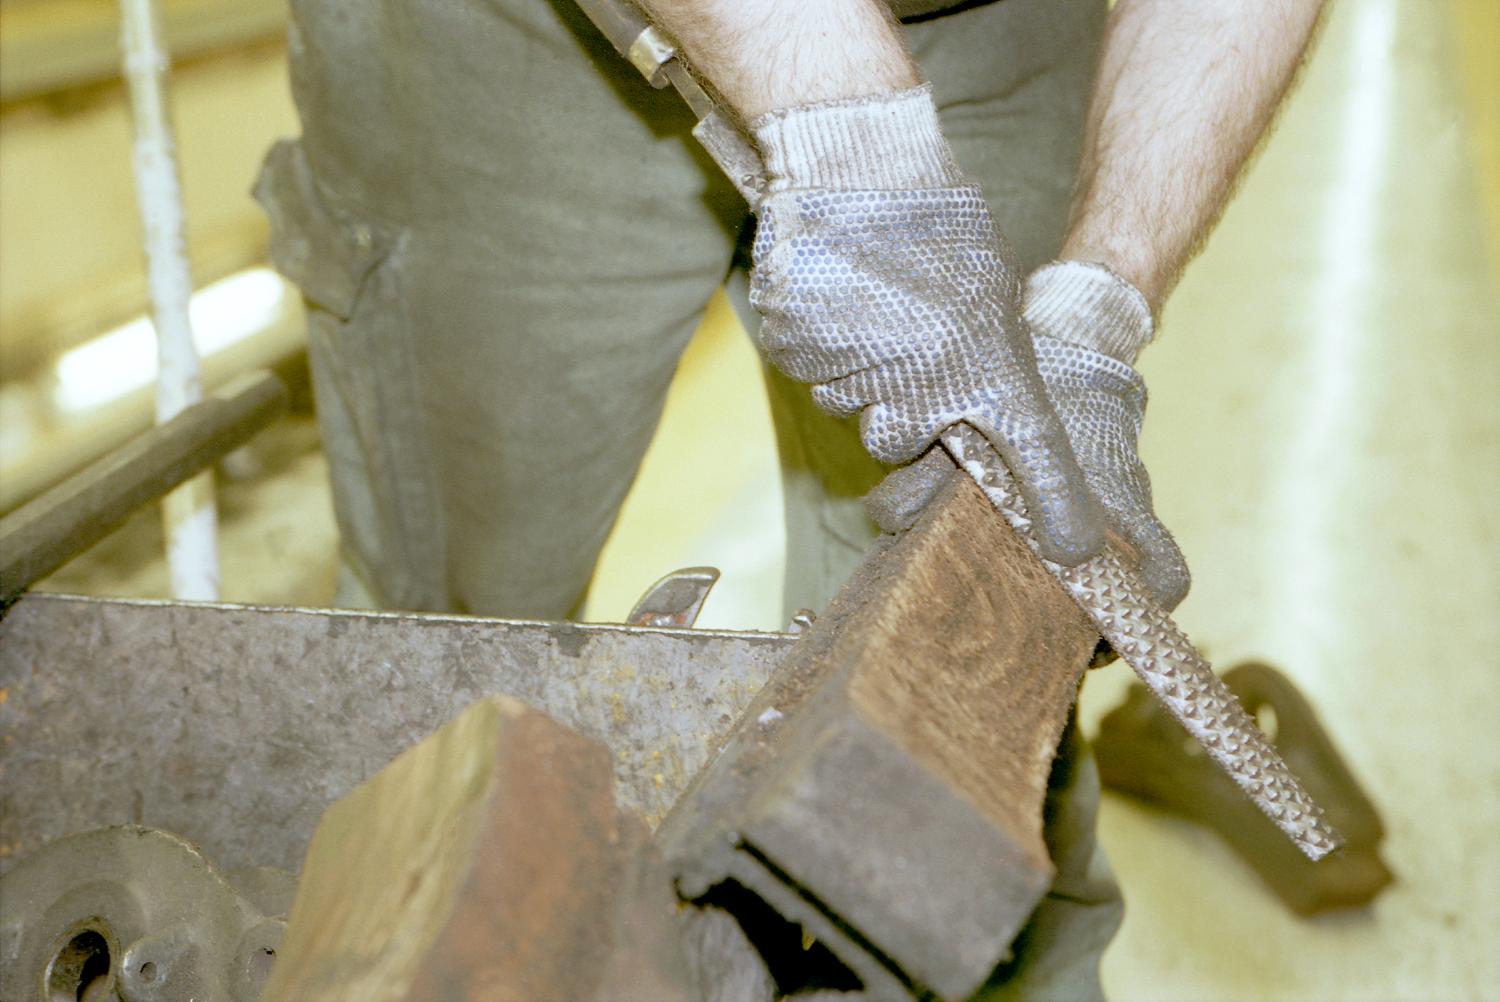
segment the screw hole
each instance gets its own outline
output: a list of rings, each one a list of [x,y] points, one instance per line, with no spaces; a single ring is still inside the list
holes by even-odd
[[[249,957],[248,966],[251,978],[257,983],[263,983],[269,976],[276,954],[275,950],[269,947],[262,947],[252,952]]]
[[[148,961],[140,965],[139,970],[139,974],[142,980],[149,983],[154,982],[157,976],[156,966],[154,962]]]
[[[112,963],[109,942],[99,929],[85,928],[69,939],[58,952],[48,966],[46,977],[47,1002],[90,1002],[94,999],[104,997],[103,992],[109,987]]]

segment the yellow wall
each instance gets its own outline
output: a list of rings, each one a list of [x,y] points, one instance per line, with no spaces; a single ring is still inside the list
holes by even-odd
[[[1494,266],[1500,271],[1500,0],[1448,0],[1456,49],[1459,55],[1460,77],[1480,194],[1488,221],[1489,245]]]

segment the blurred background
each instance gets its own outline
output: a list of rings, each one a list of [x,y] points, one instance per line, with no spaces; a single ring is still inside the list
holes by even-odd
[[[1274,663],[1307,694],[1384,815],[1395,885],[1368,908],[1312,920],[1292,917],[1212,833],[1107,796],[1101,833],[1129,899],[1127,923],[1106,958],[1106,986],[1117,999],[1500,999],[1500,680],[1500,104],[1500,0],[1337,0],[1305,76],[1215,235],[1167,307],[1160,340],[1141,362],[1153,395],[1143,447],[1163,518],[1178,534],[1196,577],[1178,619],[1220,666],[1254,657]],[[0,511],[8,511],[149,425],[155,360],[131,171],[128,108],[118,73],[118,16],[112,0],[0,0]],[[285,605],[328,606],[335,591],[337,539],[306,379],[299,297],[264,264],[267,225],[248,192],[268,145],[299,130],[287,87],[281,0],[163,0],[194,280],[193,320],[210,387],[249,367],[273,366],[297,387],[294,413],[221,464],[219,487],[224,600]],[[753,348],[720,295],[683,360],[657,439],[601,562],[586,618],[619,621],[649,582],[673,567],[711,563],[725,572],[699,625],[781,629],[782,534],[774,442]],[[45,582],[42,589],[111,596],[168,597],[159,517],[150,510]],[[1122,698],[1130,673],[1119,664],[1091,675],[1082,702],[1086,730]]]

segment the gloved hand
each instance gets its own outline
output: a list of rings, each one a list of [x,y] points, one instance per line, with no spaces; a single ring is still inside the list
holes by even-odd
[[[883,97],[790,109],[763,116],[750,127],[766,167],[767,186],[759,207],[750,301],[763,317],[759,343],[771,362],[795,379],[814,384],[812,395],[821,408],[838,416],[860,415],[863,442],[872,456],[889,463],[903,463],[922,453],[944,429],[964,421],[994,444],[1014,477],[1034,524],[1040,553],[1058,563],[1077,564],[1102,546],[1102,511],[1090,491],[1039,376],[1030,338],[1021,317],[1018,270],[977,186],[966,182],[953,162],[928,87]]]
[[[1090,486],[1104,506],[1108,528],[1125,544],[1157,602],[1168,613],[1185,597],[1191,581],[1182,552],[1153,511],[1149,478],[1136,452],[1147,395],[1143,380],[1130,364],[1153,335],[1152,313],[1136,288],[1099,265],[1070,261],[1046,265],[1028,278],[1024,315],[1032,330],[1040,373]],[[866,510],[883,529],[894,532],[908,528],[957,469],[943,448],[935,446],[917,461],[890,474],[866,498]]]
[[[1104,267],[1074,260],[1045,265],[1027,280],[1024,317],[1032,330],[1039,371],[1092,491],[1104,505],[1108,528],[1135,549],[1141,574],[1163,609],[1170,612],[1185,596],[1191,583],[1186,561],[1172,536],[1154,513],[1149,477],[1136,452],[1147,399],[1145,383],[1132,364],[1154,334],[1151,310],[1139,290]]]

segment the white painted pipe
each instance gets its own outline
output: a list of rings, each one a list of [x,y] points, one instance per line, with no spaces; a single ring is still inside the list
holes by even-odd
[[[156,416],[160,424],[202,397],[200,362],[193,340],[188,308],[193,284],[186,252],[184,212],[173,136],[166,100],[169,64],[154,0],[121,0],[123,67],[130,98],[134,134],[133,163],[139,212],[141,216],[158,353]],[[208,470],[169,493],[162,501],[168,565],[175,598],[214,601],[218,596],[219,576],[213,472]]]

